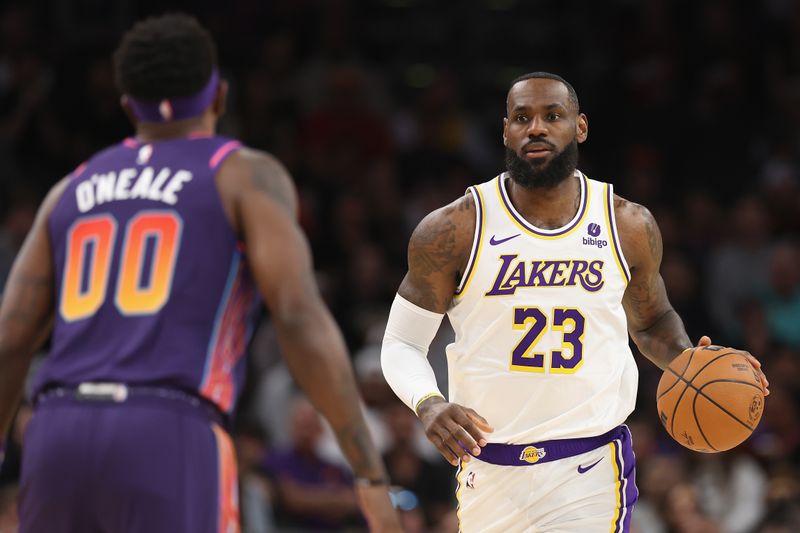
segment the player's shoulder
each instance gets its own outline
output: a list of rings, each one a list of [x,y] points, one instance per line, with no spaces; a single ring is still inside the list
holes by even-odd
[[[469,255],[474,237],[476,218],[476,208],[473,196],[470,192],[466,192],[463,196],[444,206],[433,211],[423,218],[417,226],[412,235],[409,244],[409,256],[422,251],[436,251],[438,256],[443,258],[450,257],[454,264],[460,265]]]
[[[297,196],[294,184],[290,174],[283,164],[273,155],[265,151],[243,146],[224,161],[218,172],[218,183],[220,190],[223,195],[229,194],[237,197],[249,194],[265,194],[282,206],[294,213],[297,208]]]
[[[421,237],[453,235],[463,229],[474,230],[476,211],[474,199],[471,193],[467,193],[450,203],[431,212],[422,219],[415,230],[412,239]]]
[[[648,208],[642,205],[626,199],[615,194],[613,199],[616,223],[623,251],[631,267],[643,262],[649,262],[654,259],[660,262],[662,247],[660,232],[655,218]]]
[[[639,230],[643,229],[650,224],[655,224],[655,218],[647,207],[624,198],[614,193],[613,201],[614,201],[615,218],[618,226],[621,232],[624,226],[628,229]]]

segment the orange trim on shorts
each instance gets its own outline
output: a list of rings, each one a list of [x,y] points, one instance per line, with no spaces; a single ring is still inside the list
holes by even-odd
[[[214,423],[212,429],[215,435],[218,452],[218,470],[219,474],[218,495],[218,533],[240,533],[238,483],[237,467],[234,448],[230,437],[227,432]]]

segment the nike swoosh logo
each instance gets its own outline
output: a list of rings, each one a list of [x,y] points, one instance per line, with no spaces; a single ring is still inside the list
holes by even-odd
[[[517,234],[501,239],[496,239],[494,235],[490,238],[490,245],[494,245],[493,246],[501,244],[515,238],[519,236],[521,234]]]
[[[595,466],[600,462],[603,460],[602,456],[599,460],[589,466],[583,467],[579,465],[577,469],[577,470],[579,474],[583,474],[591,469]]]

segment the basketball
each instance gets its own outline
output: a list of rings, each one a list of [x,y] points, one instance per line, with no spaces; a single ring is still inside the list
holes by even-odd
[[[660,420],[672,438],[684,446],[697,452],[714,453],[729,450],[747,439],[758,424],[763,413],[764,397],[759,375],[742,353],[731,348],[711,345],[687,350],[673,360],[661,377],[657,391],[657,406]]]

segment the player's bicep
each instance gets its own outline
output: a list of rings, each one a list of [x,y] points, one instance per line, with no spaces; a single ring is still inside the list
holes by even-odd
[[[632,278],[625,292],[623,299],[623,305],[628,322],[629,331],[633,334],[639,331],[646,330],[662,316],[671,309],[662,277],[657,272],[653,275],[648,276],[642,275],[637,279],[636,275],[632,273]]]
[[[474,207],[471,196],[466,196],[453,204],[430,214],[417,226],[410,240],[408,250],[408,261],[409,269],[397,292],[407,300],[430,311],[444,313],[449,307],[458,283],[459,273],[466,262],[474,231]]]
[[[278,321],[291,320],[299,314],[298,308],[302,307],[311,299],[316,299],[318,295],[314,280],[310,248],[299,226],[285,208],[268,196],[259,192],[243,196],[240,211],[244,238],[249,266],[260,291],[272,313]]]
[[[617,217],[620,223],[620,235],[624,252],[631,268],[631,278],[623,298],[623,303],[631,334],[647,329],[671,309],[662,277],[659,272],[663,253],[663,244],[659,228],[652,214],[644,207],[623,200],[615,206],[617,210]]]

